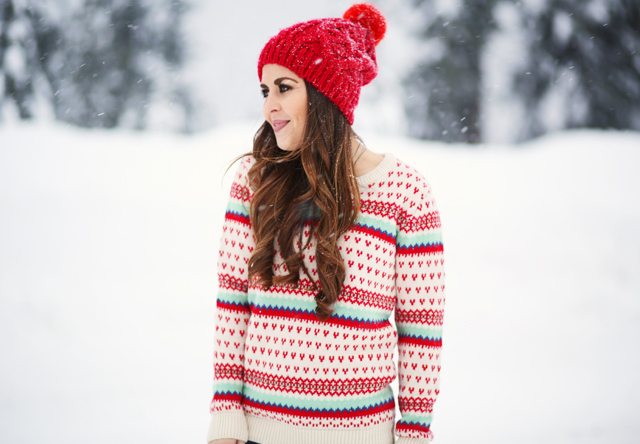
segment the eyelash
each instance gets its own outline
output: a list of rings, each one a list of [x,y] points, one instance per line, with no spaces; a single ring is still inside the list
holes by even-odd
[[[263,90],[265,89],[261,90],[262,97],[265,98],[268,96],[264,94],[269,92],[267,91],[269,90]],[[291,87],[287,85],[281,84],[280,87],[281,89],[283,88],[287,88],[288,91],[289,89],[290,91]],[[281,93],[287,91],[283,91],[281,90]]]

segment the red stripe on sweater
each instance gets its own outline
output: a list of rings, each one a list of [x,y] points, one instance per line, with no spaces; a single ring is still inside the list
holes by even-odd
[[[335,411],[324,409],[303,409],[299,407],[290,407],[259,402],[243,395],[243,405],[272,412],[307,418],[335,419],[354,418],[360,418],[384,412],[391,410],[395,410],[395,403],[394,399],[390,399],[386,402],[380,404],[376,406],[365,407],[360,410],[342,409]]]
[[[230,392],[224,393],[216,392],[213,397],[213,400],[241,402],[242,396],[242,394],[237,392],[229,393]]]
[[[396,431],[404,431],[408,432],[413,431],[417,431],[426,433],[431,434],[430,427],[430,425],[415,424],[410,424],[404,423],[400,421],[396,425]]]
[[[233,213],[235,212],[227,211],[225,218],[229,220],[233,220],[245,225],[249,226],[250,224],[250,219],[248,215]]]
[[[402,335],[401,333],[398,338],[398,346],[403,345],[409,344],[421,346],[426,347],[442,347],[442,338],[438,339],[431,339],[429,338],[425,339],[418,337]]]
[[[250,370],[246,370],[244,378],[245,384],[250,384],[256,387],[276,392],[297,393],[312,395],[319,395],[331,397],[341,397],[347,395],[352,396],[362,394],[376,393],[385,388],[395,379],[395,375],[383,377],[352,378],[346,379],[321,378],[295,377],[273,375],[268,373]],[[386,370],[390,371],[390,367]]]
[[[438,253],[443,251],[443,244],[439,243],[434,245],[429,244],[427,245],[415,245],[408,247],[401,247],[397,248],[397,256],[408,256],[421,254],[425,254],[429,255]]]
[[[380,239],[387,242],[392,245],[395,244],[395,232],[393,235],[389,233],[378,230],[372,227],[367,226],[358,224],[354,224],[354,225],[350,231],[364,233]]]
[[[254,314],[259,314],[268,317],[278,317],[290,319],[299,319],[309,321],[319,321],[315,312],[301,311],[292,310],[282,307],[261,307],[251,303],[251,312]],[[368,330],[376,330],[390,324],[388,320],[371,322],[361,321],[345,318],[333,317],[322,323],[324,325],[328,325],[352,327]]]
[[[218,299],[216,302],[216,306],[223,309],[236,312],[239,313],[246,313],[250,311],[248,305],[236,304],[231,303],[224,301],[222,301]]]

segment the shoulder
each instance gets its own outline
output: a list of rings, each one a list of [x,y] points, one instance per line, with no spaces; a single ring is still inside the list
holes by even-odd
[[[235,167],[235,172],[234,181],[243,186],[246,186],[248,183],[247,175],[248,177],[248,172],[256,161],[252,154],[245,154],[234,162],[236,166]]]
[[[410,215],[427,210],[433,206],[432,202],[434,198],[431,185],[423,173],[418,167],[408,163],[401,159],[396,157],[395,165],[390,175],[396,182],[396,186],[400,191],[398,202],[401,208],[402,213]]]
[[[239,171],[243,171],[245,172],[249,170],[253,164],[255,164],[256,160],[253,154],[245,154],[237,161],[239,165],[238,164],[238,169]]]
[[[232,197],[243,202],[250,202],[254,194],[254,191],[250,185],[250,182],[248,177],[248,173],[252,166],[256,161],[252,154],[246,155],[246,154],[241,157],[236,159],[230,166],[228,171],[234,171],[234,174],[232,178],[231,193]]]

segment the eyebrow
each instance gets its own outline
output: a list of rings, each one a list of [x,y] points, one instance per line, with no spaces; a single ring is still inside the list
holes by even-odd
[[[276,79],[274,82],[277,86],[281,84],[284,79],[285,81],[285,79],[294,81],[295,83],[299,83],[294,79],[286,77],[283,77]],[[267,85],[263,84],[259,85],[262,87],[268,88]]]

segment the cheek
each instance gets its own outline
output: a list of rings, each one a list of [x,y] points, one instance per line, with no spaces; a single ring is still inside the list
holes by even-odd
[[[304,124],[306,122],[308,109],[307,106],[306,101],[301,104],[299,104],[296,110],[296,114],[298,118],[298,120],[300,124]]]

